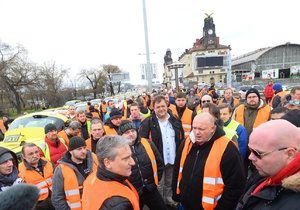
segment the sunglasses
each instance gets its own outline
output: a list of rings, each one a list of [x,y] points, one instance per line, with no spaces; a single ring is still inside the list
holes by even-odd
[[[264,156],[268,156],[267,155],[272,153],[276,151],[280,151],[288,149],[289,147],[282,148],[273,150],[274,151],[266,152],[260,152],[256,150],[249,147],[250,152],[255,155],[258,159],[262,159]]]
[[[208,100],[204,100],[204,101],[201,102],[203,103],[210,103],[212,101]]]

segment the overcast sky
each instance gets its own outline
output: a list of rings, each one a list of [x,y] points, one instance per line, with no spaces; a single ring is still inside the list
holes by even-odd
[[[82,68],[98,67],[102,64],[112,64],[117,65],[124,71],[130,72],[131,79],[135,84],[139,79],[140,64],[146,61],[145,55],[138,55],[145,53],[142,0],[0,0],[0,40],[11,45],[21,44],[28,50],[30,59],[40,64],[46,61],[54,61],[58,64],[70,69],[71,74],[75,75]],[[184,50],[192,47],[196,39],[202,37],[202,30],[204,23],[205,13],[213,13],[213,17],[217,34],[220,38],[220,44],[231,45],[233,57],[264,47],[274,46],[288,42],[300,44],[299,9],[300,3],[296,0],[275,1],[267,0],[254,0],[248,1],[234,0],[147,0],[147,12],[150,50],[152,63],[157,63],[158,70],[162,71],[163,57],[167,48],[171,48],[173,60],[177,60]]]

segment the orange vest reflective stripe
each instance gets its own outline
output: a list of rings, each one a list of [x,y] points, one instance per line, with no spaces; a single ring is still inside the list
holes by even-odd
[[[104,128],[106,135],[117,135],[117,131],[113,128],[108,127],[110,126],[104,125]]]
[[[147,140],[148,139],[142,138],[141,137],[141,142],[145,149],[149,158],[150,158],[151,163],[153,172],[154,180],[155,184],[158,185],[158,172],[156,159],[153,151],[150,144]]]
[[[58,135],[60,137],[63,139],[64,139],[66,145],[69,146],[69,143],[70,141],[65,130],[63,130],[59,132]]]
[[[73,169],[64,164],[60,164],[61,169],[64,181],[64,189],[67,203],[71,210],[80,210],[82,209],[81,202],[80,193],[80,189],[82,189],[82,186],[79,186],[77,178],[75,173]]]
[[[51,162],[46,160],[47,159],[42,158],[43,160],[47,162],[43,169],[43,176],[40,174],[35,170],[28,170],[22,161],[19,165],[19,177],[23,179],[26,183],[35,185],[40,190],[39,193],[39,197],[38,201],[42,201],[49,197],[49,190],[52,190],[52,184],[53,170],[54,170],[52,165]]]
[[[116,196],[123,197],[129,200],[132,205],[134,210],[139,210],[139,199],[138,194],[136,190],[131,184],[129,181],[125,180],[127,184],[129,187],[126,186],[116,181],[103,181],[99,179],[96,177],[96,173],[91,174],[86,180],[84,184],[83,196],[82,198],[83,210],[99,210],[106,199]]]
[[[281,98],[285,96],[286,94],[286,92],[284,91],[280,91],[282,92],[279,92],[273,96],[269,104],[271,107],[273,103],[273,101],[275,96],[280,96]]]
[[[255,128],[261,124],[265,122],[269,121],[271,108],[269,105],[265,105],[264,107],[260,108],[259,109],[254,123],[253,128]],[[234,119],[238,122],[244,126],[244,114],[245,106],[246,105],[242,104],[236,108],[235,113]]]
[[[192,115],[193,113],[190,109],[186,108],[182,116],[181,121],[184,132],[185,137],[186,139],[189,135],[191,130],[192,119]],[[176,107],[177,106],[171,107],[170,105],[170,109],[174,115],[174,116],[178,117],[178,113]]]
[[[225,150],[230,140],[223,136],[216,140],[215,140],[205,163],[203,181],[202,207],[206,210],[213,210],[216,206],[218,202],[222,195],[224,187],[224,183],[220,169],[221,160]],[[179,185],[182,178],[182,173],[185,161],[188,154],[192,146],[192,142],[191,142],[190,138],[186,138],[180,161],[180,165],[176,191],[178,195],[180,192]]]

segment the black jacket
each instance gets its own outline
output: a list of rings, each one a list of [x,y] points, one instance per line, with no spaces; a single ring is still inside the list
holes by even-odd
[[[133,207],[130,201],[126,198],[119,196],[114,196],[105,200],[99,210],[112,210],[110,209],[119,210],[133,210]],[[104,181],[116,181],[121,183],[127,186],[127,184],[125,181],[127,178],[111,172],[106,170],[107,169],[99,168],[98,167],[97,174],[97,178]]]
[[[151,133],[151,139],[157,148],[161,155],[163,160],[163,147],[162,136],[159,124],[157,117],[154,112],[148,118],[144,119],[141,125],[139,132],[141,138],[145,138],[149,139],[150,135],[150,131]],[[179,119],[172,114],[171,111],[168,111],[169,115],[170,115],[169,119],[168,119],[174,129],[175,135],[176,150],[178,149],[181,143],[184,139],[184,133],[180,119]]]
[[[132,173],[129,178],[129,180],[134,186],[140,195],[141,195],[144,187],[150,192],[156,189],[156,185],[154,181],[152,166],[150,159],[146,151],[146,150],[142,144],[140,138],[138,137],[139,138],[135,141],[134,145],[131,146],[132,156],[135,162],[135,164],[132,168]],[[159,152],[155,145],[151,142],[150,143],[151,147],[156,159],[157,166],[158,170],[158,179],[160,180],[163,172],[163,168],[164,166],[163,161]]]
[[[193,210],[203,209],[201,204],[202,202],[203,180],[205,163],[210,151],[215,140],[225,135],[225,132],[218,126],[211,140],[202,145],[193,144],[193,145],[187,157],[183,168],[182,177],[180,184],[180,195],[176,194],[177,181],[181,156],[184,145],[184,142],[181,144],[176,156],[173,175],[172,185],[173,195],[173,199],[179,201],[184,205],[185,209]],[[224,190],[222,196],[215,209],[224,210],[228,210],[233,209],[236,205],[240,196],[243,192],[246,180],[242,161],[239,153],[235,145],[230,141],[224,152],[221,162],[220,168],[224,183]]]
[[[237,210],[248,210],[252,209],[267,210],[281,210],[285,209],[290,210],[298,210],[300,207],[300,174],[298,173],[284,179],[282,182],[282,185],[264,187],[263,189],[254,195],[250,195],[254,190],[264,179],[259,181],[250,188],[241,198],[236,209]]]

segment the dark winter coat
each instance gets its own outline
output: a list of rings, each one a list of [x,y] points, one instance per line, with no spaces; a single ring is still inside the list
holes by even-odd
[[[163,147],[162,136],[158,120],[156,115],[153,111],[152,115],[145,119],[143,121],[139,131],[140,137],[143,138],[149,139],[149,137],[151,137],[151,141],[154,143],[161,155],[163,160],[164,160],[163,155]],[[180,119],[179,119],[172,114],[171,111],[168,111],[169,116],[170,115],[169,119],[168,119],[172,126],[174,130],[175,134],[175,138],[176,150],[180,147],[179,146],[184,139],[184,133]]]
[[[181,156],[184,145],[184,142],[181,144],[176,156],[173,175],[172,185],[173,195],[173,199],[181,202],[186,209],[193,210],[203,209],[202,205],[203,183],[204,170],[207,158],[211,150],[214,141],[225,135],[225,133],[218,125],[214,134],[210,140],[202,145],[199,145],[194,143],[189,153],[186,158],[182,173],[182,177],[179,188],[180,188],[180,195],[176,194],[177,181],[178,177]],[[230,141],[225,150],[220,164],[220,168],[224,183],[224,190],[221,198],[214,210],[229,210],[235,208],[239,198],[243,191],[246,182],[246,178],[241,157],[235,145]]]
[[[254,190],[261,182],[257,183],[251,187],[249,189],[240,200],[236,209],[237,210],[248,210],[252,209],[267,210],[299,210],[300,206],[300,172],[284,179],[282,182],[282,185],[272,186],[268,186],[264,188],[260,191],[254,195],[250,195]]]
[[[157,187],[154,181],[152,166],[150,159],[145,149],[140,140],[140,138],[138,138],[135,143],[131,146],[132,156],[135,162],[135,164],[132,168],[132,172],[129,178],[130,183],[131,182],[141,196],[143,188],[145,188],[149,191],[151,192],[152,191]],[[159,152],[154,143],[150,142],[150,144],[155,156],[158,170],[158,179],[160,180],[161,177],[163,172],[163,161]]]

